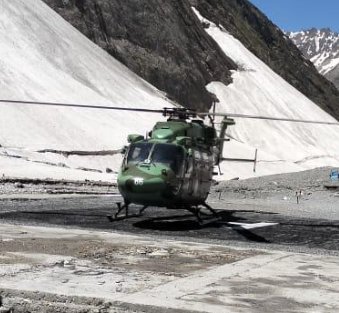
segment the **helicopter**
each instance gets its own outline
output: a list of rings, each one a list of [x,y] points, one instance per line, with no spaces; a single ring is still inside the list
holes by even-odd
[[[147,137],[141,135],[133,134],[128,136],[129,146],[124,149],[124,157],[118,177],[118,188],[124,200],[124,204],[118,203],[118,210],[110,220],[118,219],[121,212],[125,209],[125,217],[128,217],[128,208],[131,203],[143,206],[138,215],[150,206],[163,207],[170,209],[183,209],[192,213],[197,219],[200,225],[205,224],[202,215],[208,216],[208,223],[211,217],[218,219],[218,213],[206,203],[213,181],[213,176],[219,174],[213,170],[217,166],[221,175],[220,163],[224,161],[249,162],[254,162],[253,172],[256,168],[258,150],[255,150],[255,159],[223,158],[223,144],[231,139],[225,138],[227,128],[235,125],[234,117],[296,122],[328,124],[327,122],[285,119],[279,118],[226,113],[215,113],[216,102],[213,103],[213,113],[198,112],[182,108],[164,108],[162,112],[163,116],[168,118],[166,122],[157,122]],[[215,129],[215,116],[221,116],[222,118],[219,134]],[[210,121],[210,125],[205,124],[203,120],[196,117],[207,117]],[[206,214],[202,209],[207,209],[210,214]]]
[[[203,214],[209,218],[219,219],[218,212],[206,203],[213,181],[213,176],[219,174],[213,170],[216,166],[220,169],[220,163],[224,161],[249,162],[254,162],[254,172],[257,159],[257,149],[254,159],[235,159],[222,157],[224,144],[230,138],[225,138],[227,128],[236,124],[234,118],[241,118],[302,123],[332,125],[338,126],[339,122],[329,122],[251,115],[232,113],[215,113],[215,101],[213,107],[213,112],[197,112],[193,110],[180,107],[166,108],[160,110],[104,106],[43,102],[0,100],[0,103],[8,103],[51,106],[74,107],[84,109],[114,110],[162,114],[168,120],[157,122],[146,136],[138,134],[129,134],[127,140],[129,144],[122,149],[123,159],[117,180],[118,189],[123,199],[123,204],[118,201],[116,213],[107,217],[111,222],[131,217],[140,216],[149,206],[163,207],[170,209],[181,209],[189,211],[196,217],[199,224],[204,224]],[[129,215],[129,208],[131,204],[142,205],[138,214]],[[215,117],[222,117],[220,131],[215,130]],[[210,123],[206,124],[203,119],[208,117]],[[125,214],[121,215],[124,210]]]
[[[223,141],[218,135],[214,126],[206,125],[201,119],[197,119],[197,114],[190,110],[179,108],[164,108],[163,115],[169,118],[164,122],[157,122],[146,138],[140,135],[134,134],[128,136],[129,145],[124,152],[124,157],[117,181],[119,190],[124,200],[124,205],[118,204],[118,210],[114,217],[117,218],[123,209],[128,217],[128,208],[130,203],[143,205],[139,215],[149,206],[165,207],[169,209],[181,209],[188,210],[196,216],[200,224],[203,222],[201,215],[201,206],[208,210],[214,217],[218,217],[217,212],[206,203],[213,181],[214,167],[220,164]],[[235,124],[234,119],[224,118],[222,124],[221,138],[225,133],[227,127]]]

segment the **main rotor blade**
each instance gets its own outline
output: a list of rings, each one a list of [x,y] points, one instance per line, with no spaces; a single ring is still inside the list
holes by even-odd
[[[153,113],[158,113],[162,114],[163,110],[162,109],[158,110],[154,109],[131,108],[121,107],[117,107],[98,105],[86,105],[67,103],[59,103],[47,102],[27,101],[5,100],[0,100],[0,103],[12,103],[16,104],[35,105],[45,106],[64,107],[72,107],[76,108],[93,109],[113,110],[128,111],[138,112]]]
[[[31,105],[49,106],[60,107],[69,107],[89,109],[117,110],[124,111],[140,112],[151,113],[155,113],[162,114],[166,111],[163,109],[150,109],[134,108],[118,107],[99,105],[87,105],[67,103],[40,102],[36,101],[28,101],[6,100],[1,100],[0,98],[0,103],[9,103]],[[288,118],[283,118],[267,116],[248,115],[244,114],[230,113],[218,113],[196,112],[192,110],[191,112],[199,116],[214,116],[236,118],[254,119],[261,120],[266,120],[287,122],[302,123],[312,124],[331,125],[339,126],[339,122],[331,122],[311,120],[294,119]],[[186,110],[189,114],[190,110]]]
[[[244,114],[230,113],[209,113],[203,112],[201,113],[197,113],[198,116],[215,116],[224,117],[237,118],[252,119],[265,120],[278,121],[289,122],[300,123],[317,124],[330,125],[334,125],[339,126],[339,122],[328,122],[324,121],[308,120],[297,119],[285,118],[274,117],[266,116],[248,115]]]

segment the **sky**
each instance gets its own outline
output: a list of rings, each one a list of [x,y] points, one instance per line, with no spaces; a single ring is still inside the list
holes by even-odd
[[[296,31],[304,29],[308,29],[313,27],[320,28],[326,28],[328,27],[335,31],[339,32],[339,0],[323,0],[319,1],[317,0],[249,0],[263,12],[277,25],[282,29],[286,31]]]

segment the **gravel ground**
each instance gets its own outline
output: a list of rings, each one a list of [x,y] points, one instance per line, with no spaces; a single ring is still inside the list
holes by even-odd
[[[323,312],[338,312],[339,304],[334,295],[339,291],[338,261],[339,189],[327,189],[323,186],[329,184],[330,167],[303,172],[270,176],[238,181],[227,181],[214,186],[208,201],[213,207],[221,210],[222,222],[200,229],[193,217],[183,215],[183,220],[177,220],[174,216],[186,214],[153,207],[138,219],[109,223],[105,217],[111,213],[117,190],[115,185],[70,182],[0,181],[0,312],[26,313],[69,312],[113,313],[152,312],[241,312],[309,312],[313,309]],[[273,222],[272,226],[252,228],[256,223]],[[48,227],[29,227],[22,224],[44,225]],[[313,295],[320,293],[328,300],[323,300]]]
[[[273,175],[254,178],[243,180],[231,180],[218,183],[212,190],[212,195],[216,193],[229,191],[237,193],[250,192],[256,192],[258,196],[277,193],[289,191],[293,192],[306,190],[315,191],[321,191],[325,190],[324,185],[331,183],[329,175],[332,168],[325,167],[301,172]],[[71,181],[37,180],[27,179],[0,179],[0,194],[7,194],[52,193],[87,192],[98,192],[102,193],[107,192],[117,192],[116,185],[110,183]]]
[[[0,312],[3,313],[2,307],[11,308],[13,313],[82,312],[102,313],[125,312],[159,312],[155,308],[135,306],[129,304],[121,305],[116,302],[131,294],[139,293],[179,279],[188,278],[196,273],[207,271],[212,268],[234,263],[264,253],[251,250],[238,250],[216,245],[209,245],[197,243],[177,242],[154,238],[89,231],[58,228],[48,228],[4,225],[0,225],[0,283],[0,294],[4,305],[0,305]],[[162,312],[168,312],[163,307]]]
[[[0,196],[3,195],[9,196],[12,195],[39,195],[44,194],[48,195],[63,194],[115,194],[118,192],[117,189],[116,184],[110,183],[105,183],[86,181],[87,182],[77,181],[64,181],[44,180],[22,179],[0,179]]]
[[[306,171],[294,173],[281,174],[265,176],[243,180],[237,180],[222,182],[216,187],[216,191],[234,191],[239,190],[269,192],[276,192],[288,190],[296,191],[306,189],[314,191],[320,190],[324,190],[324,185],[331,182],[329,176],[332,168],[328,167],[324,167]]]
[[[228,209],[231,204],[233,210],[242,209],[247,206],[260,212],[273,212],[296,217],[335,220],[339,220],[339,183],[332,183],[329,176],[331,169],[327,167],[301,172],[267,176],[243,180],[222,182],[213,188],[209,200],[217,208],[222,209],[227,204]],[[333,189],[324,188],[331,185]]]

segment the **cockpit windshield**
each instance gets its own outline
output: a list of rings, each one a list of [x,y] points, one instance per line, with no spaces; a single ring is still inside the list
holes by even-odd
[[[184,151],[182,147],[180,146],[175,145],[171,144],[156,144],[153,151],[151,158],[152,162],[156,164],[159,163],[169,166],[175,173],[179,172],[182,166],[184,159]]]
[[[154,144],[150,143],[137,143],[131,145],[128,154],[127,159],[127,163],[130,164],[135,164],[145,162],[149,157],[149,155]]]
[[[184,159],[184,152],[183,147],[171,144],[145,143],[137,143],[131,145],[127,157],[127,164],[149,163],[158,164],[163,164],[169,167],[176,173],[178,173],[182,167]]]

